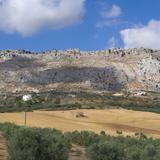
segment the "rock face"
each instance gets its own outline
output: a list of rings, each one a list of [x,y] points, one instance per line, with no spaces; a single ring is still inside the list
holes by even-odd
[[[74,50],[58,51],[56,50],[39,53],[37,53],[21,50],[10,50],[0,51],[0,92],[11,92],[26,91],[59,89],[80,90],[89,90],[112,91],[117,91],[124,90],[131,91],[138,90],[155,91],[160,92],[160,51],[141,48],[139,49],[130,49],[126,50],[122,49],[114,49],[101,51],[91,52],[82,52],[78,50],[72,49]]]

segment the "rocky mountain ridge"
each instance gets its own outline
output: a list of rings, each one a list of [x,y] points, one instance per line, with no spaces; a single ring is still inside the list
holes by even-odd
[[[160,92],[160,51],[156,50],[142,48],[136,49],[113,49],[98,51],[88,51],[90,52],[81,51],[78,49],[71,49],[63,51],[53,50],[52,51],[40,52],[39,53],[22,50],[8,50],[0,51],[0,92],[36,91],[60,89],[75,90],[113,91],[120,91],[124,90],[131,91],[140,90]]]

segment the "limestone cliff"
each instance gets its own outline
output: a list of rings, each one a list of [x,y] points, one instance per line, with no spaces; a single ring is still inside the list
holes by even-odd
[[[58,89],[81,90],[116,91],[124,90],[131,91],[138,90],[155,91],[160,92],[160,51],[148,49],[141,48],[139,49],[115,49],[91,52],[83,52],[75,49],[71,50],[59,51],[56,50],[39,53],[37,53],[21,50],[10,50],[0,51],[0,91],[3,92],[34,91],[45,90]]]

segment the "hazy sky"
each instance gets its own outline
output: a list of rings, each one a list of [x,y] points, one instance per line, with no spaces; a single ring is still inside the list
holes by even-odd
[[[124,48],[142,47],[160,49],[160,0],[0,0],[0,49],[22,49],[38,51],[45,50],[56,49],[79,48],[82,50],[98,50],[116,47],[126,47]]]

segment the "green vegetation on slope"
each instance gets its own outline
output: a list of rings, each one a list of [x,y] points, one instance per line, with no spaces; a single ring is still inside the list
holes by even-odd
[[[0,112],[10,112],[25,111],[30,111],[38,109],[54,110],[61,109],[66,109],[87,108],[122,108],[135,110],[142,111],[146,111],[160,113],[160,100],[159,98],[147,97],[134,97],[127,94],[124,94],[124,96],[120,96],[118,97],[113,95],[113,93],[104,93],[98,94],[100,93],[79,92],[75,92],[55,91],[51,91],[49,92],[44,92],[37,94],[32,94],[33,98],[32,100],[27,102],[23,102],[22,98],[23,94],[5,95],[0,95]]]

